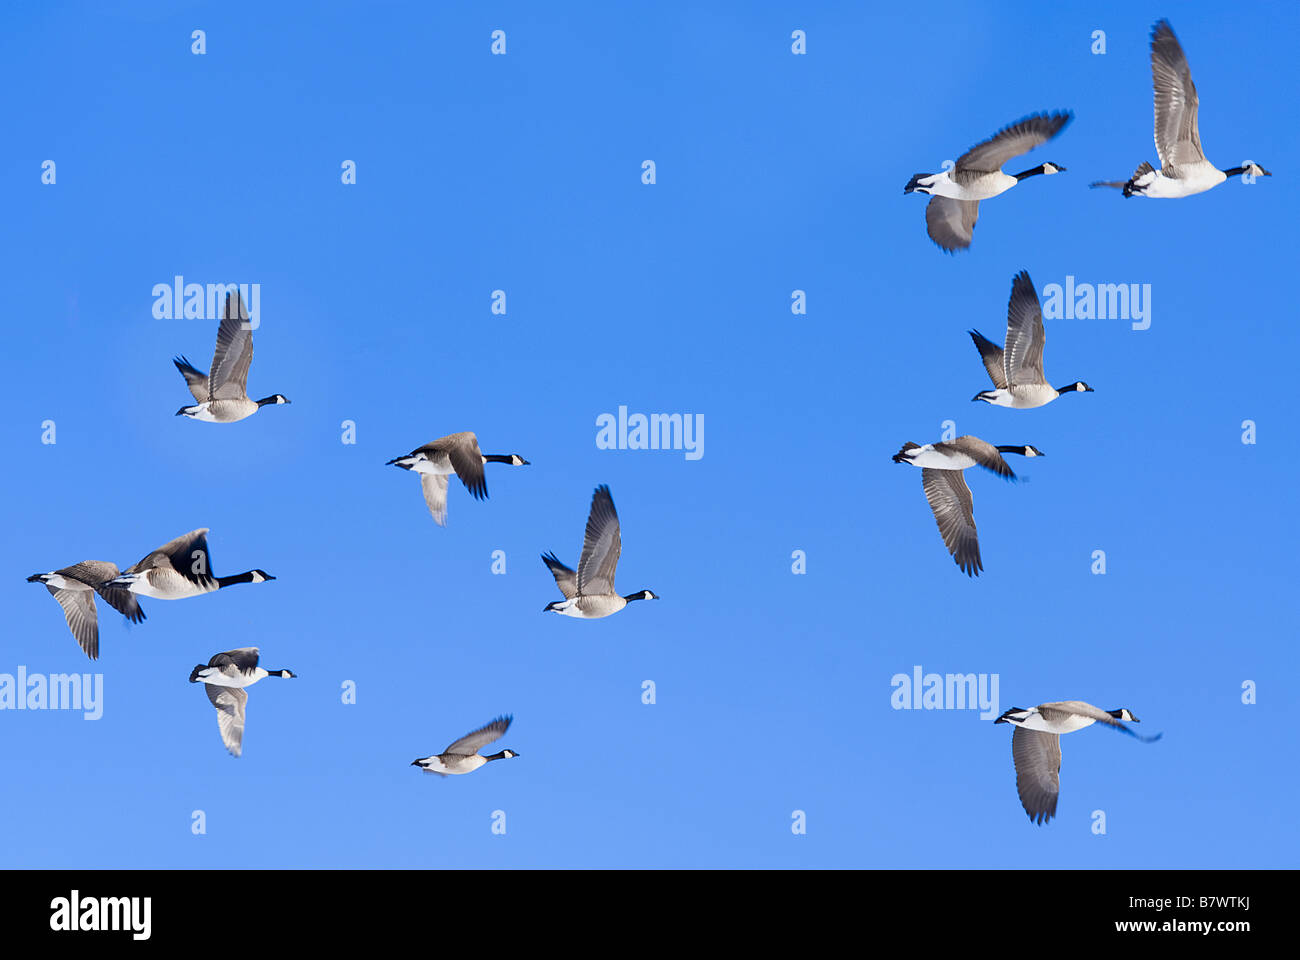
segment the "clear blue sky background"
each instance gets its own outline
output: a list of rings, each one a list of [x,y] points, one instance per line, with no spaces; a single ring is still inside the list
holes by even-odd
[[[1295,865],[1293,734],[1295,658],[1295,256],[1297,123],[1291,46],[1300,18],[1295,4],[966,5],[593,3],[253,4],[156,2],[5,7],[0,52],[9,115],[0,166],[8,309],[0,502],[4,533],[0,672],[103,672],[105,715],[0,711],[5,780],[0,866],[93,867],[1244,867]],[[890,677],[924,670],[999,674],[1001,708],[1072,697],[1136,712],[1153,746],[1095,728],[1066,737],[1059,818],[1044,829],[1028,823],[1016,797],[1008,730],[967,711],[893,711]],[[1097,391],[1022,413],[969,402],[988,383],[966,328],[1001,339],[1012,275],[1023,267],[1036,282],[1151,283],[1154,322],[1141,333],[1122,320],[1049,321],[1046,369],[1054,383],[1086,379]],[[182,602],[143,601],[149,620],[131,627],[100,603],[102,660],[85,660],[51,598],[25,576],[91,558],[127,565],[180,532],[207,525],[216,573],[262,567],[279,579]],[[1200,88],[1202,142],[1220,168],[1257,160],[1276,176],[1177,202],[1131,200],[1086,186],[1155,159],[1147,36],[1157,17],[1170,16]],[[179,273],[196,282],[260,282],[262,314],[248,390],[294,401],[230,426],[173,417],[190,398],[170,357],[209,363],[216,322],[153,319],[151,288]],[[924,200],[901,187],[1030,111],[1074,109],[1076,121],[1023,166],[1051,159],[1069,168],[985,204],[970,252],[945,256],[924,235]],[[986,574],[968,581],[947,556],[913,470],[889,462],[902,442],[938,440],[944,419],[992,442],[1041,446],[1017,486],[972,474]],[[624,528],[619,587],[663,596],[591,624],[541,613],[558,594],[537,554],[549,549],[575,564],[593,486],[610,483]],[[522,453],[530,468],[490,467],[483,504],[453,481],[446,530],[428,517],[415,479],[384,462],[442,434],[476,430],[486,452]],[[300,676],[253,687],[242,759],[227,756],[192,665],[243,644]],[[704,414],[705,456],[596,449],[595,417],[618,409]],[[408,765],[505,711],[517,760],[443,782]],[[489,54],[491,30],[507,31],[507,56]],[[807,290],[808,315],[791,315],[792,290]],[[795,28],[808,31],[807,56],[789,52]],[[207,31],[207,55],[189,53],[194,28]],[[357,162],[358,185],[340,184],[342,161]],[[1242,420],[1258,422],[1258,444],[1241,444]],[[489,312],[496,288],[508,292],[507,316]],[[791,551],[806,550],[807,575],[791,574]],[[207,835],[191,835],[191,811],[206,811]],[[807,811],[807,835],[791,834],[793,810]],[[57,444],[41,444],[41,421],[57,422]],[[657,185],[640,183],[643,160],[657,162]],[[57,185],[40,184],[45,159],[57,161]],[[1240,704],[1246,680],[1259,684],[1258,705]],[[506,551],[507,574],[491,574],[491,551]],[[1090,832],[1095,809],[1107,811],[1107,836]],[[1095,29],[1107,31],[1106,55],[1089,53]]]

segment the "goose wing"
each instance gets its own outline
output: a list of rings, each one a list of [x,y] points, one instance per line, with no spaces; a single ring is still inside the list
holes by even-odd
[[[219,327],[211,371],[208,378],[209,387],[213,399],[244,399],[246,395],[246,382],[253,354],[252,331],[240,293],[236,290],[227,294],[223,318]]]
[[[211,399],[208,376],[191,365],[187,358],[183,357],[174,358],[173,362],[186,381],[187,386],[197,402],[202,403]]]
[[[1061,764],[1060,735],[1016,726],[1012,736],[1012,751],[1016,773],[1017,789],[1023,807],[1031,820],[1040,825],[1055,816],[1059,791],[1059,772]]]
[[[944,542],[960,569],[969,576],[976,576],[982,568],[976,529],[973,514],[973,500],[962,471],[922,468],[923,488]]]
[[[46,587],[63,610],[67,625],[83,651],[92,660],[98,659],[98,641],[99,637],[96,608],[94,602],[94,592],[90,590],[59,588],[47,583]]]
[[[1154,131],[1156,147],[1166,176],[1177,176],[1178,167],[1204,161],[1205,157],[1200,143],[1198,125],[1198,97],[1184,53],[1168,22],[1162,19],[1154,26],[1151,38],[1151,59],[1154,93]]]
[[[1035,289],[1027,272],[1022,270],[1014,279],[1009,303],[1006,342],[1004,357],[1006,379],[1011,386],[1046,383],[1043,368],[1043,353],[1045,345],[1045,332],[1040,305]]]
[[[444,474],[435,474],[421,473],[420,476],[424,498],[427,506],[435,522],[441,526],[446,526],[446,502],[448,486],[448,476]]]
[[[578,593],[584,595],[609,595],[614,593],[614,582],[616,569],[621,553],[621,537],[619,521],[608,486],[600,485],[594,492],[585,532],[584,543],[577,573]]]
[[[542,558],[555,580],[557,585],[566,599],[570,599],[577,595],[578,589],[577,575],[575,571],[565,565],[552,553],[542,554]]]
[[[934,195],[926,207],[927,234],[938,246],[947,252],[968,248],[972,242],[973,230],[978,218],[979,201],[953,199]]]
[[[135,623],[142,622],[146,618],[135,594],[124,587],[116,586],[96,586],[95,589],[106,602],[131,622]]]
[[[500,717],[481,728],[462,737],[448,746],[443,755],[469,756],[478,752],[481,747],[498,739],[505,734],[512,720],[511,716]]]
[[[963,435],[951,441],[942,441],[933,445],[936,450],[945,453],[959,452],[970,457],[980,466],[1003,477],[1014,478],[1015,474],[995,446],[973,435]]]
[[[436,442],[442,445],[441,449],[445,450],[448,455],[451,465],[467,489],[475,499],[485,499],[488,495],[486,486],[484,464],[476,436],[471,431],[451,435]]]
[[[1073,116],[1069,111],[1046,114],[1036,114],[1028,116],[1004,128],[987,140],[971,148],[956,161],[953,177],[960,182],[962,173],[980,174],[998,172],[1006,161],[1029,151],[1056,136]]]
[[[996,389],[1006,389],[1007,385],[1003,357],[1003,348],[984,337],[978,331],[972,330],[968,332],[980,353],[982,362]]]
[[[199,528],[168,542],[128,569],[127,573],[137,573],[156,568],[172,569],[195,584],[206,586],[212,582],[210,556],[206,539],[209,528]]]
[[[242,740],[245,724],[247,694],[245,689],[205,684],[205,691],[216,710],[220,735],[223,743],[233,756],[238,757],[242,754]]]
[[[115,563],[105,561],[84,561],[59,572],[88,584],[108,603],[131,622],[140,622],[146,618],[140,607],[136,596],[124,587],[109,587],[104,584],[121,574]]]
[[[221,672],[231,676],[238,674],[251,674],[258,665],[260,657],[260,649],[256,647],[235,649],[214,655],[209,661],[208,666],[218,668]]]

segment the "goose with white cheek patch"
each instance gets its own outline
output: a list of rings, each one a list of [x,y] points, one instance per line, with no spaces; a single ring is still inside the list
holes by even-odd
[[[176,415],[206,422],[228,423],[242,420],[257,412],[262,406],[288,404],[289,400],[279,393],[256,401],[249,399],[246,392],[246,384],[253,353],[252,328],[240,294],[236,291],[227,294],[210,372],[206,375],[191,365],[185,357],[174,358],[173,362],[184,378],[197,404],[179,408]]]
[[[470,773],[495,760],[516,758],[520,755],[508,748],[492,755],[484,756],[477,753],[481,748],[503,736],[512,722],[512,716],[502,716],[487,725],[453,742],[440,754],[412,761],[412,765],[420,767],[424,772],[435,774],[443,777]]]
[[[972,466],[979,466],[1007,479],[1014,480],[1016,475],[1000,454],[1013,453],[1028,457],[1043,456],[1042,452],[1033,446],[995,446],[974,436],[964,435],[952,440],[923,445],[908,442],[892,457],[893,462],[921,467],[923,488],[944,542],[959,568],[969,576],[976,576],[983,570],[973,512],[973,498],[961,472]]]
[[[1108,712],[1083,701],[1048,702],[1029,709],[1015,708],[1004,712],[994,723],[1014,723],[1012,750],[1019,796],[1023,807],[1031,821],[1041,825],[1049,821],[1056,814],[1059,791],[1059,772],[1061,764],[1060,736],[1100,722],[1144,742],[1160,740],[1161,734],[1143,737],[1124,725],[1128,722],[1140,722],[1126,707]]]
[[[483,500],[488,496],[484,465],[490,462],[521,466],[530,463],[517,454],[503,455],[485,455],[481,453],[476,436],[473,432],[460,432],[437,439],[403,456],[388,461],[386,465],[395,465],[419,475],[426,504],[433,519],[440,526],[446,526],[446,504],[449,476],[458,476],[466,488],[475,499]]]
[[[975,330],[969,331],[995,389],[978,393],[972,400],[1015,409],[1027,409],[1045,405],[1063,394],[1075,392],[1094,392],[1091,387],[1081,380],[1059,388],[1050,387],[1043,371],[1043,353],[1045,345],[1045,333],[1039,299],[1027,271],[1021,271],[1014,279],[1008,309],[1005,347],[999,347]]]
[[[619,521],[608,486],[602,485],[595,489],[586,527],[584,542],[577,571],[566,566],[552,553],[541,555],[565,599],[548,603],[543,612],[552,611],[565,616],[586,619],[598,619],[617,613],[633,601],[660,598],[648,588],[625,596],[617,593],[614,584],[615,574],[621,553],[621,537]]]
[[[256,569],[225,577],[212,577],[210,557],[206,538],[209,528],[200,528],[170,541],[127,569],[123,574],[108,581],[107,586],[124,588],[134,594],[164,600],[192,598],[240,583],[261,583],[276,579],[264,571]]]
[[[933,196],[926,209],[927,234],[945,252],[967,249],[971,245],[974,227],[978,219],[980,202],[1000,195],[1024,180],[1036,175],[1053,175],[1065,171],[1065,167],[1049,161],[1014,175],[1004,173],[1000,168],[1006,163],[1057,136],[1073,117],[1069,111],[1046,114],[1034,114],[1006,127],[989,139],[971,148],[958,159],[953,167],[936,174],[914,174],[905,187],[904,194],[916,192]]]
[[[259,647],[247,647],[215,654],[207,664],[195,666],[189,678],[191,683],[204,682],[207,696],[216,709],[220,736],[224,745],[233,756],[238,757],[242,755],[242,740],[246,719],[246,707],[248,696],[244,689],[266,677],[295,678],[296,674],[287,669],[268,670],[259,666]]]
[[[1273,175],[1254,162],[1231,168],[1219,169],[1206,159],[1200,140],[1198,125],[1199,99],[1184,52],[1168,21],[1160,20],[1153,27],[1150,44],[1150,53],[1154,93],[1154,137],[1161,168],[1157,170],[1144,160],[1127,181],[1095,181],[1090,186],[1122,189],[1123,197],[1181,198],[1207,191],[1226,181],[1228,177],[1246,174],[1252,178]]]

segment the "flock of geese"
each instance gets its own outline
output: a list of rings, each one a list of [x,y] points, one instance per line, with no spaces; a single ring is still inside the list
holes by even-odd
[[[1169,23],[1163,19],[1153,26],[1150,49],[1154,94],[1154,137],[1161,168],[1144,161],[1127,180],[1093,182],[1090,186],[1120,189],[1124,197],[1181,198],[1204,192],[1237,175],[1272,176],[1255,162],[1220,170],[1205,158],[1198,125],[1199,99],[1185,55]],[[1069,110],[1029,115],[967,151],[943,172],[914,174],[903,191],[930,195],[925,217],[928,236],[949,254],[970,247],[981,204],[1030,178],[1065,173],[1065,166],[1048,160],[1014,175],[1004,172],[1002,166],[1057,137],[1073,118]],[[1032,445],[996,445],[968,435],[929,444],[905,443],[892,461],[921,468],[922,487],[946,548],[960,571],[974,578],[983,570],[971,491],[963,472],[975,465],[1009,481],[1017,478],[1002,454],[1039,458],[1044,452]],[[1043,357],[1046,339],[1040,302],[1027,270],[1013,278],[1002,347],[975,330],[968,331],[993,386],[971,399],[1016,410],[1039,408],[1066,394],[1093,392],[1083,380],[1054,388],[1044,374]],[[1015,724],[1012,750],[1020,802],[1031,820],[1041,825],[1055,816],[1059,791],[1060,735],[1100,722],[1150,743],[1160,737],[1140,737],[1124,724],[1137,721],[1129,710],[1106,711],[1081,701],[1066,701],[1007,711],[994,722]]]
[[[199,528],[167,542],[122,572],[112,561],[91,560],[27,578],[44,584],[63,610],[67,626],[85,654],[92,660],[99,658],[99,631],[96,594],[133,623],[146,619],[137,597],[159,600],[188,599],[241,583],[262,583],[276,579],[261,568],[223,577],[212,574],[206,528]],[[544,610],[575,618],[598,619],[617,613],[633,601],[659,597],[648,588],[623,597],[614,590],[614,576],[622,552],[619,518],[608,486],[600,485],[594,493],[577,571],[565,566],[551,552],[541,556],[565,599],[548,603]],[[281,393],[256,401],[247,398],[246,386],[253,353],[252,328],[239,291],[227,293],[210,371],[205,375],[181,356],[173,360],[198,404],[181,408],[176,414],[205,422],[230,423],[245,419],[264,406],[290,403]],[[474,432],[458,432],[433,441],[387,463],[419,474],[426,503],[435,522],[445,527],[448,480],[454,474],[476,500],[488,497],[484,466],[491,461],[519,466],[530,463],[518,455],[483,455]],[[291,669],[267,670],[259,665],[260,648],[246,647],[217,653],[191,671],[190,682],[203,684],[217,715],[220,738],[230,754],[241,757],[247,698],[246,688],[266,677],[295,678]],[[415,761],[424,771],[441,775],[470,773],[489,760],[517,757],[510,749],[486,758],[477,754],[478,748],[502,736],[511,721],[505,716],[451,744],[443,754]]]
[[[267,582],[275,578],[259,569],[218,577],[212,571],[205,527],[172,539],[123,571],[110,561],[84,561],[27,579],[44,584],[63,610],[68,628],[89,659],[100,656],[96,595],[132,623],[146,619],[138,599],[172,600],[196,597],[237,584]],[[904,191],[927,194],[926,223],[930,239],[947,252],[969,248],[982,201],[1000,195],[1030,177],[1065,172],[1065,166],[1047,161],[1013,176],[1002,171],[1003,164],[1058,136],[1073,116],[1068,111],[1028,116],[967,151],[943,173],[913,175]],[[1256,164],[1220,170],[1206,160],[1199,141],[1197,95],[1183,51],[1167,21],[1158,22],[1151,36],[1151,57],[1155,96],[1155,141],[1162,168],[1143,162],[1128,180],[1092,184],[1122,189],[1124,197],[1179,198],[1208,190],[1235,174],[1271,175]],[[1016,476],[1002,455],[1043,456],[1033,445],[994,445],[972,435],[948,441],[904,444],[892,461],[920,468],[924,492],[944,542],[959,569],[973,578],[983,569],[970,490],[963,472],[975,465],[1011,481]],[[1002,347],[974,330],[969,332],[993,386],[972,399],[1016,410],[1038,408],[1068,393],[1093,392],[1082,380],[1055,389],[1043,373],[1045,333],[1039,300],[1028,272],[1021,270],[1013,280]],[[1059,790],[1060,736],[1099,722],[1148,742],[1125,725],[1138,719],[1127,709],[1106,711],[1079,700],[1008,710],[994,722],[1015,724],[1012,749],[1020,801],[1032,821],[1043,824],[1055,815]],[[551,552],[541,556],[563,598],[546,604],[544,611],[587,620],[618,614],[632,601],[659,599],[649,588],[622,596],[614,586],[621,549],[620,521],[608,486],[601,485],[593,494],[577,569],[568,567]],[[249,399],[246,386],[253,353],[252,328],[238,292],[228,294],[209,373],[204,374],[182,356],[173,360],[195,400],[176,414],[212,423],[232,423],[289,400],[279,393],[257,400]],[[436,524],[445,526],[449,478],[456,476],[475,500],[487,498],[485,464],[530,465],[520,454],[483,454],[472,431],[443,436],[387,463],[418,474],[428,510]],[[291,669],[263,669],[257,646],[219,652],[192,670],[189,682],[202,683],[217,715],[220,738],[232,756],[241,756],[248,687],[266,677],[295,678]],[[411,765],[440,776],[471,773],[491,761],[519,756],[509,748],[485,757],[480,749],[504,736],[513,718],[503,716],[451,743],[442,753],[413,761]]]
[[[122,571],[111,561],[86,561],[27,578],[32,583],[43,583],[58,603],[74,639],[91,660],[99,659],[99,615],[95,605],[96,594],[133,624],[145,618],[137,597],[155,600],[185,600],[241,583],[264,583],[275,578],[263,569],[225,576],[213,575],[207,526],[174,538]],[[545,610],[582,619],[609,617],[634,600],[659,600],[649,588],[622,596],[614,590],[614,576],[624,544],[610,488],[601,485],[594,492],[577,570],[562,565],[552,552],[541,555],[565,599],[547,603]],[[227,293],[210,369],[206,375],[181,356],[172,360],[198,404],[179,409],[176,415],[212,423],[234,423],[256,413],[261,407],[290,402],[278,392],[256,402],[247,397],[248,370],[252,365],[252,327],[238,290]],[[529,464],[520,454],[483,454],[473,433],[463,432],[441,437],[388,463],[419,474],[426,505],[436,524],[447,526],[447,477],[456,476],[477,501],[487,497],[486,463]],[[248,696],[246,689],[266,677],[295,678],[294,670],[267,670],[259,665],[260,648],[242,647],[216,654],[190,671],[190,683],[202,683],[217,714],[217,729],[228,752],[241,757]],[[426,772],[441,775],[471,773],[487,761],[520,756],[508,749],[488,757],[478,756],[477,749],[503,735],[512,718],[502,717],[452,743],[443,753],[412,762]]]

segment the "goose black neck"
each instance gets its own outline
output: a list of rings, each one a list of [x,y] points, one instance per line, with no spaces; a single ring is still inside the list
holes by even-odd
[[[509,463],[513,463],[513,455],[483,455],[483,460],[486,462]]]
[[[251,583],[254,579],[254,573],[251,571],[240,574],[216,578],[219,588],[223,588],[234,584],[245,583]]]
[[[1238,166],[1233,168],[1220,170],[1223,173],[1229,177],[1243,174],[1249,171],[1247,167]]]
[[[1027,448],[1023,446],[1016,446],[1000,445],[995,448],[1002,453],[1014,453],[1024,456]]]
[[[1045,165],[1040,165],[1036,167],[1014,175],[1016,180],[1019,181],[1035,175],[1040,175],[1045,173]]]
[[[630,595],[626,595],[624,598],[626,602],[631,602],[635,600],[641,600],[646,599],[645,595],[646,591],[642,590]]]
[[[495,754],[484,757],[485,761],[489,761],[502,759],[506,757],[506,751],[504,750]]]
[[[278,401],[278,395],[273,395],[256,401],[259,407],[270,404],[276,404]]]

